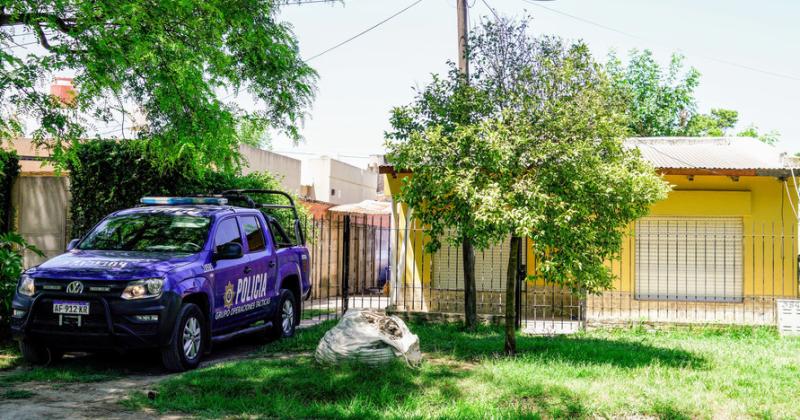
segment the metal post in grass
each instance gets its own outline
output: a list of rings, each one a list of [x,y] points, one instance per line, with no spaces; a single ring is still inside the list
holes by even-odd
[[[343,218],[343,233],[342,256],[342,314],[346,313],[349,305],[349,286],[350,252],[350,215],[345,215]]]

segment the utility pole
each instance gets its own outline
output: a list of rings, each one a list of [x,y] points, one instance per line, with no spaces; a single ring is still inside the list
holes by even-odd
[[[477,326],[477,307],[475,269],[475,253],[471,237],[466,236],[462,238],[462,253],[464,280],[464,294],[465,326],[467,330],[475,330]],[[467,52],[468,26],[468,9],[467,0],[457,0],[458,55],[459,71],[464,76],[463,83],[468,83],[469,71]]]
[[[460,72],[467,78],[469,74],[469,66],[466,54],[468,26],[468,9],[467,0],[457,0],[457,16],[458,38],[458,60]]]

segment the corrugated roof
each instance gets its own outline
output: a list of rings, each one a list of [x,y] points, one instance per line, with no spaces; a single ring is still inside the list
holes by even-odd
[[[339,205],[329,209],[330,212],[357,214],[376,215],[386,215],[391,214],[391,203],[386,201],[366,200],[358,203]]]
[[[649,137],[645,138],[630,138],[625,141],[625,147],[637,147],[641,152],[642,156],[657,168],[676,169],[716,169],[785,170],[791,166],[796,167],[794,163],[775,148],[750,137]]]

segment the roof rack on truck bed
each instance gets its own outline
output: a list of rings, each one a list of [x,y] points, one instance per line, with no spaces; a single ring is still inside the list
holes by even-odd
[[[245,204],[243,207],[268,210],[273,209],[286,209],[291,210],[294,220],[294,225],[295,235],[299,245],[305,245],[305,237],[294,201],[290,194],[283,191],[262,189],[236,189],[223,191],[220,196],[230,201],[234,201]],[[271,195],[277,195],[286,199],[289,204],[260,203],[255,201],[250,195],[252,194]]]

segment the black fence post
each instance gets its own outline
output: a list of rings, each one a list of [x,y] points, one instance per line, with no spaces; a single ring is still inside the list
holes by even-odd
[[[344,224],[343,229],[342,258],[342,314],[347,312],[349,300],[349,280],[350,258],[350,215],[344,215],[343,220]]]
[[[521,327],[522,291],[522,286],[527,276],[526,265],[523,261],[523,255],[527,255],[527,240],[524,236],[518,249],[517,267],[518,279],[516,283],[515,298],[515,327],[518,331]],[[523,248],[525,248],[525,253],[523,253]]]

